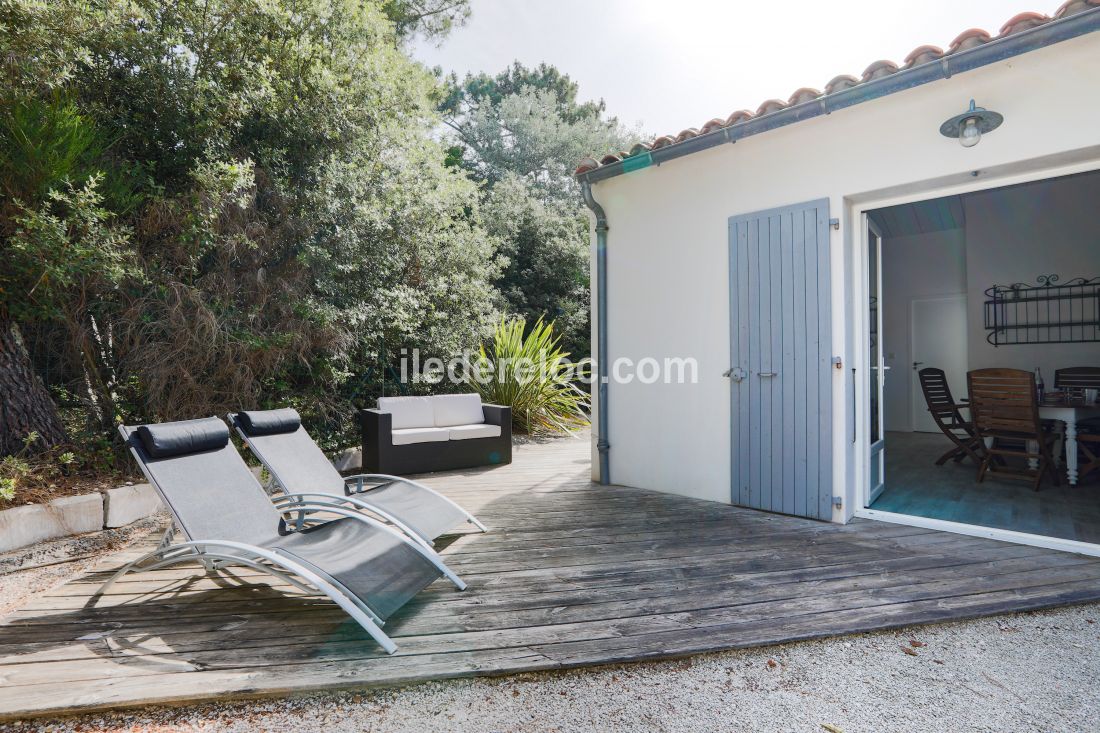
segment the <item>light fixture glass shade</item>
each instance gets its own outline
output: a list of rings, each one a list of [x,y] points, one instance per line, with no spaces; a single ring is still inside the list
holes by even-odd
[[[999,113],[979,107],[971,99],[969,109],[960,114],[954,116],[942,123],[939,132],[945,137],[958,140],[963,147],[968,148],[977,145],[983,135],[996,129],[1004,122],[1004,117]]]
[[[972,117],[965,120],[959,131],[959,142],[963,147],[968,148],[975,146],[980,142],[982,133],[977,118]]]

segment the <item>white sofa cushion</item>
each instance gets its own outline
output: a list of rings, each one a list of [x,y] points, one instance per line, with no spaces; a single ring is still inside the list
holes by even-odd
[[[458,440],[478,438],[498,437],[502,434],[500,425],[484,424],[477,424],[454,426],[449,428],[449,440]]]
[[[378,410],[392,414],[392,430],[397,430],[413,428],[429,428],[435,426],[434,419],[433,397],[379,397],[378,402]]]
[[[404,445],[429,442],[444,442],[450,440],[450,432],[448,428],[420,427],[412,428],[395,429],[391,431],[391,445]]]
[[[485,422],[480,395],[476,394],[458,394],[454,395],[441,395],[433,397],[434,407],[434,426],[439,427],[448,427],[462,425],[481,424]]]

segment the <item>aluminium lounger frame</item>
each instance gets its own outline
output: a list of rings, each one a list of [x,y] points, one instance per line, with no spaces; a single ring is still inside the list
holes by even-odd
[[[385,623],[362,599],[333,577],[319,568],[310,568],[291,555],[245,543],[228,540],[193,541],[188,536],[172,505],[136,450],[130,445],[131,431],[124,425],[119,425],[119,431],[144,475],[172,515],[172,522],[157,548],[120,568],[93,595],[92,604],[122,577],[135,570],[153,570],[189,562],[200,562],[209,573],[230,565],[245,566],[268,574],[306,592],[313,593],[319,591],[339,606],[391,655],[397,651],[397,645],[380,629]],[[294,503],[290,508],[320,511],[354,519],[395,536],[426,559],[460,590],[465,590],[466,584],[449,569],[434,552],[425,551],[423,546],[383,523],[361,513],[328,505],[314,505],[308,502]],[[172,544],[177,529],[188,541]],[[291,576],[303,579],[304,583]]]
[[[276,469],[264,457],[263,451],[256,446],[242,427],[236,413],[229,413],[227,420],[255,457],[261,462],[283,494],[272,498],[279,512],[297,512],[296,529],[304,527],[309,513],[315,513],[322,510],[315,508],[304,511],[298,508],[308,496],[310,505],[335,508],[350,505],[359,510],[371,512],[391,523],[434,554],[433,538],[422,535],[385,509],[369,501],[369,490],[395,483],[405,483],[434,496],[461,512],[469,523],[474,525],[483,533],[488,531],[487,527],[473,515],[455,502],[437,491],[417,481],[395,475],[363,473],[343,477],[345,491],[349,490],[348,484],[355,482],[355,490],[342,497],[328,492],[306,492],[290,491]],[[378,482],[374,485],[365,488],[366,482]]]

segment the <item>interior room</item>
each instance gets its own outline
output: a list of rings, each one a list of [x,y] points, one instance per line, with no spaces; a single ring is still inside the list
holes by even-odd
[[[870,508],[1084,542],[1100,543],[1100,409],[1095,402],[1100,379],[1100,170],[1086,173],[882,208],[869,213],[872,488]],[[1031,437],[1026,424],[1007,425],[988,399],[989,389],[1012,390],[1014,418],[1028,413],[1023,387],[1025,375],[975,370],[1026,370],[1044,390],[1034,396],[1040,434]],[[972,409],[968,373],[975,375],[972,387],[982,407]]]

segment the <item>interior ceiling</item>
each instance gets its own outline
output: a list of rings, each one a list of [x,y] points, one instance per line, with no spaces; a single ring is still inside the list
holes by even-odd
[[[868,214],[880,228],[884,238],[901,237],[963,228],[965,224],[965,214],[961,195],[955,195],[934,199],[897,205],[872,211]]]
[[[1016,184],[1012,186],[978,190],[968,193],[886,207],[868,212],[868,216],[878,225],[884,238],[895,238],[965,228],[966,220],[966,207],[974,205],[999,206],[1005,209],[1005,216],[1037,215],[1032,209],[1018,210],[1019,197],[1005,196],[1012,191],[1027,191],[1030,206],[1043,210],[1053,201],[1058,201],[1063,210],[1090,212],[1100,198],[1100,170]]]

